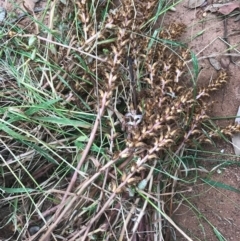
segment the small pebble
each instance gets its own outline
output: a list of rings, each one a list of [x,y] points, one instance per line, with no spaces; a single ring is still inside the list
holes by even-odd
[[[214,58],[210,57],[209,60],[210,64],[215,68],[215,70],[219,71],[217,70],[221,70],[222,67],[218,60]]]
[[[40,227],[38,226],[33,226],[29,227],[29,232],[31,236],[37,233],[40,229]]]

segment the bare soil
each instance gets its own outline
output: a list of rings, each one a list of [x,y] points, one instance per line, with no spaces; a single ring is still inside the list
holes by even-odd
[[[206,220],[212,224],[225,238],[225,240],[240,240],[240,222],[239,215],[240,208],[239,204],[240,198],[240,194],[222,189],[218,189],[202,183],[198,183],[193,186],[193,192],[190,193],[188,199],[192,204],[195,207],[199,210],[201,214],[197,213],[187,202],[183,202],[179,209],[176,212],[174,217],[175,221],[193,240],[210,241],[221,240],[216,237],[212,227],[208,224]],[[221,174],[214,174],[211,179],[215,180],[215,181],[224,183],[238,189],[240,188],[239,182],[240,172],[240,168],[236,166],[228,168]],[[186,240],[179,235],[178,235],[177,241]]]

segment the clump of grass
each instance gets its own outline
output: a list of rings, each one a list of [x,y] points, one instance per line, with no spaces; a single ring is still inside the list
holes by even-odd
[[[58,239],[77,240],[126,240],[147,239],[168,240],[173,225],[186,239],[191,240],[171,219],[172,211],[172,200],[176,186],[178,169],[185,164],[180,160],[186,146],[195,146],[205,142],[211,142],[211,138],[220,134],[230,134],[239,128],[232,126],[218,130],[210,128],[207,98],[210,92],[219,89],[228,79],[227,73],[221,72],[214,82],[204,88],[198,88],[195,83],[194,75],[186,71],[186,62],[192,57],[185,46],[177,42],[186,27],[182,24],[171,24],[167,27],[153,30],[151,25],[155,18],[157,1],[142,2],[126,0],[116,5],[111,1],[100,2],[70,1],[68,6],[60,3],[51,7],[49,25],[35,20],[39,34],[34,36],[29,29],[22,30],[17,26],[6,26],[6,32],[1,36],[3,49],[2,53],[1,72],[5,75],[2,81],[1,94],[1,170],[3,175],[1,187],[3,199],[2,208],[6,206],[12,207],[9,220],[13,224],[12,233],[17,239],[38,240],[54,240]],[[197,75],[197,65],[195,61],[195,78]],[[164,201],[170,208],[163,206]]]

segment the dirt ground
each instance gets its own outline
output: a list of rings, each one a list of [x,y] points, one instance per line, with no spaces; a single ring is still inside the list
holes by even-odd
[[[15,22],[12,23],[17,24],[18,24],[19,27],[30,30],[28,31],[37,34],[37,30],[35,28],[35,24],[32,24],[32,23],[31,19],[26,16],[23,17],[25,18],[21,18],[21,21],[15,21],[13,19],[17,20],[22,15],[27,12],[28,13],[34,17],[35,19],[40,20],[43,16],[44,15],[44,22],[47,23],[48,21],[48,15],[49,14],[43,15],[47,7],[46,8],[48,0],[28,0],[24,1],[18,0],[14,1],[10,0],[0,0],[0,7],[4,8],[6,11],[6,18],[9,22],[13,21]],[[1,23],[0,21],[0,25],[4,25],[4,21]],[[33,12],[34,10],[34,14],[32,14]]]
[[[240,240],[240,222],[239,215],[240,207],[239,205],[240,197],[239,193],[235,193],[230,191],[215,188],[205,184],[199,183],[193,186],[193,192],[190,193],[188,199],[192,204],[195,207],[199,210],[201,214],[194,211],[192,207],[186,202],[184,202],[175,214],[175,221],[193,240],[210,241],[221,240],[216,237],[213,231],[213,227],[217,228],[225,238],[224,240]],[[212,176],[213,180],[227,184],[239,189],[240,187],[239,183],[240,171],[239,167],[232,167],[227,169],[221,174],[216,174]],[[204,220],[204,216],[214,226],[212,227]],[[178,235],[177,241],[187,240]]]
[[[211,116],[219,116],[224,117],[231,116],[235,116],[240,102],[240,87],[239,83],[240,65],[240,58],[234,57],[231,59],[223,54],[227,54],[227,45],[223,42],[224,32],[224,20],[215,13],[208,13],[204,15],[203,8],[191,9],[187,9],[187,0],[183,0],[176,8],[176,12],[168,12],[164,18],[164,23],[177,22],[181,22],[187,25],[187,30],[183,38],[191,49],[197,56],[199,60],[199,68],[201,69],[198,82],[205,83],[210,81],[218,73],[210,63],[207,57],[214,54],[219,56],[215,57],[221,63],[221,67],[227,69],[231,76],[229,82],[223,90],[213,94],[212,99],[215,103],[212,109]],[[201,215],[197,214],[189,204],[185,200],[174,214],[174,221],[194,240],[200,240],[213,241],[218,240],[213,231],[213,227],[203,219],[203,215],[215,227],[222,233],[227,240],[240,240],[240,194],[222,189],[217,189],[208,185],[198,182],[192,188],[192,192],[188,194],[187,198],[201,213]],[[240,190],[240,168],[236,165],[227,168],[220,173],[213,174],[212,179],[226,184]],[[227,18],[227,29],[228,35],[235,33],[240,29],[240,21],[235,22],[233,17]],[[226,153],[233,154],[233,149],[231,145],[218,143],[214,150],[215,152],[219,152],[224,149]],[[231,53],[238,54],[238,44],[239,35],[228,36],[228,41],[233,46],[237,46]],[[10,11],[12,8],[8,1],[0,0],[0,6],[7,7]],[[221,125],[225,125],[233,122],[233,119],[222,121]],[[181,241],[185,240],[181,235],[177,234],[177,241]]]
[[[228,43],[236,48],[231,49],[230,53],[237,55],[239,50],[239,39],[240,21],[234,21],[236,17],[226,17],[226,20],[215,13],[204,13],[204,8],[191,9],[187,8],[188,1],[185,0],[176,6],[176,11],[167,13],[164,19],[165,24],[173,21],[182,22],[188,26],[184,38],[190,48],[197,56],[199,60],[199,68],[201,69],[198,80],[200,83],[208,83],[217,74],[215,69],[210,63],[207,57],[213,55],[218,55],[216,58],[224,69],[228,71],[231,77],[225,88],[212,95],[212,99],[214,102],[210,115],[220,117],[235,116],[240,104],[240,88],[239,84],[240,64],[240,57],[232,57],[224,56],[227,52],[227,45],[224,41],[224,21],[226,21],[225,36],[228,36]],[[192,187],[194,190],[185,197],[194,205],[192,206],[186,201],[183,201],[182,205],[175,211],[174,220],[193,240],[209,241],[222,240],[240,240],[240,207],[239,203],[240,199],[240,194],[235,192],[212,187],[203,183],[199,182]],[[211,177],[211,179],[231,186],[240,190],[240,167],[237,165],[226,168],[220,173],[215,172]],[[228,154],[234,154],[232,146],[225,143],[219,142],[215,148],[211,147],[205,147],[209,150],[219,153],[223,150]],[[234,119],[222,121],[218,123],[222,126],[233,123]],[[214,231],[214,227],[223,235],[225,239],[218,239]],[[177,233],[177,241],[187,240]],[[194,210],[193,206],[199,210],[200,214]],[[208,156],[203,163],[207,164]],[[204,220],[204,216],[208,221]]]

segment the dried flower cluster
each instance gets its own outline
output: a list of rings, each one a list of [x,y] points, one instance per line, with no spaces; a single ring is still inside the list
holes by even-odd
[[[79,2],[79,17],[83,25],[84,37],[81,43],[82,49],[86,51],[97,48],[97,52],[105,61],[101,62],[95,61],[89,61],[89,68],[94,74],[97,70],[99,81],[93,85],[98,85],[101,98],[107,93],[105,105],[109,109],[118,111],[116,107],[116,99],[119,93],[126,92],[129,97],[124,99],[128,109],[121,115],[125,115],[125,121],[121,120],[122,124],[127,131],[126,144],[128,151],[123,153],[124,157],[137,153],[142,157],[149,153],[148,159],[156,158],[160,152],[167,149],[175,151],[181,144],[193,144],[192,140],[199,142],[211,142],[210,137],[218,134],[213,132],[203,132],[201,124],[209,118],[207,114],[209,107],[209,93],[219,89],[228,79],[228,73],[220,72],[216,80],[204,88],[189,87],[189,76],[184,72],[186,62],[191,57],[187,49],[174,46],[173,41],[178,39],[183,34],[185,27],[182,23],[171,23],[168,28],[161,30],[155,38],[148,37],[143,34],[146,29],[144,25],[153,15],[157,1],[153,0],[146,3],[136,1],[126,0],[121,2],[120,6],[108,14],[104,22],[99,23],[98,30],[94,27],[84,1]],[[128,70],[128,55],[133,59],[134,76],[136,83],[131,86],[131,81]],[[93,83],[95,78],[87,73],[83,73],[84,78]],[[132,95],[136,90],[137,96],[137,108],[134,108]],[[232,128],[237,131],[237,126]]]
[[[156,145],[155,152],[172,148],[173,152],[180,143],[188,143],[192,140],[198,141],[198,143],[210,141],[209,137],[211,134],[208,135],[202,131],[201,126],[202,123],[209,118],[207,114],[209,104],[204,100],[209,93],[217,88],[227,81],[228,76],[225,72],[221,72],[215,82],[205,88],[198,90],[195,94],[194,87],[187,89],[184,83],[184,78],[181,78],[184,61],[177,66],[173,56],[168,59],[171,64],[165,65],[161,68],[158,69],[158,73],[151,71],[151,76],[155,77],[151,79],[147,78],[148,83],[150,83],[148,89],[144,91],[143,101],[139,100],[139,108],[143,114],[142,122],[135,126],[129,129],[131,132],[130,138],[126,141],[129,148],[140,148],[143,150],[149,150]],[[187,56],[185,52],[182,52],[182,59]],[[148,158],[156,158],[156,155],[152,155]]]

